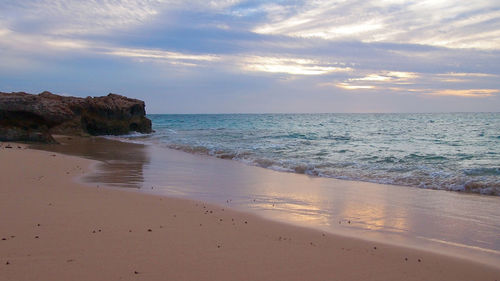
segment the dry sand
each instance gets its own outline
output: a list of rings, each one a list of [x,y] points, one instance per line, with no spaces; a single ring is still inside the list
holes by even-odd
[[[25,280],[493,280],[500,280],[500,269],[455,258],[417,250],[329,234],[270,221],[252,215],[198,202],[122,191],[76,183],[74,179],[90,170],[94,161],[49,152],[26,149],[17,145],[7,148],[5,142],[0,145],[0,280],[20,281]]]

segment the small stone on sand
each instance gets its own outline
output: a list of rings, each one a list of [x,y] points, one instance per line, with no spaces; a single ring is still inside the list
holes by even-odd
[[[148,229],[148,232],[152,232],[152,229]]]

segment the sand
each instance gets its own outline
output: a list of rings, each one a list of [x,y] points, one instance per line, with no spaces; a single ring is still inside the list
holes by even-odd
[[[74,179],[90,171],[95,161],[50,152],[27,149],[16,144],[9,148],[3,143],[0,149],[0,280],[493,280],[500,280],[500,268],[433,253],[392,245],[388,243],[372,242],[269,221],[256,216],[201,202],[170,198],[111,189],[79,183]]]

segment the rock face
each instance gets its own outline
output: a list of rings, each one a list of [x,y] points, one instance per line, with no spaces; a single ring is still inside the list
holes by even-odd
[[[0,93],[0,140],[7,141],[22,141],[55,142],[50,134],[83,135],[120,135],[135,131],[142,133],[148,133],[152,132],[150,120],[145,117],[145,105],[143,101],[128,98],[120,95],[112,94],[101,97],[90,97],[84,98],[60,96],[47,92],[35,95],[22,92],[12,93]]]

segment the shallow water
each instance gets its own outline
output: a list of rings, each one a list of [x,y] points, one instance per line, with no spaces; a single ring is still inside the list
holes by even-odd
[[[123,138],[129,141],[154,144],[193,153],[211,155],[220,158],[237,160],[249,164],[276,170],[326,177],[427,188],[500,195],[500,113],[450,113],[446,114],[242,114],[198,115],[149,115],[156,133],[147,136],[133,135]]]

